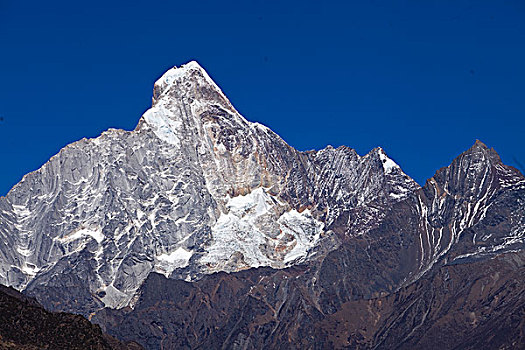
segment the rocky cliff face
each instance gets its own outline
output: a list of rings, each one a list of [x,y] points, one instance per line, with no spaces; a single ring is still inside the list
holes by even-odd
[[[244,120],[202,68],[193,62],[167,72],[155,84],[152,108],[143,115],[134,131],[110,130],[95,139],[84,139],[68,146],[37,171],[27,175],[0,202],[0,281],[30,294],[50,309],[71,311],[89,316],[111,333],[125,340],[136,340],[150,348],[346,348],[424,348],[447,339],[447,330],[453,328],[465,337],[444,343],[444,348],[469,348],[472,343],[508,347],[523,343],[523,328],[522,282],[525,229],[525,177],[516,169],[503,165],[497,154],[479,141],[419,188],[379,147],[362,157],[347,146],[299,153],[265,126]],[[504,339],[485,334],[492,323],[509,336]]]

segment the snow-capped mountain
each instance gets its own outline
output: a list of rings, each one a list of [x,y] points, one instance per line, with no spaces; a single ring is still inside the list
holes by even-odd
[[[525,177],[517,170],[502,163],[497,153],[479,141],[420,187],[379,147],[360,157],[351,147],[327,148],[318,151],[298,152],[265,126],[245,120],[196,61],[166,72],[154,85],[152,108],[145,112],[134,131],[110,129],[95,139],[84,139],[67,146],[36,171],[26,175],[5,197],[0,197],[0,281],[37,298],[46,308],[84,314],[101,325],[104,330],[125,341],[137,341],[147,348],[302,348],[354,348],[358,349],[427,348],[442,344],[444,349],[517,348],[525,344],[522,330],[525,317]],[[505,336],[491,336],[491,328]]]
[[[379,147],[361,158],[353,149],[328,147],[322,151],[299,152],[288,145],[277,135],[261,124],[249,122],[240,115],[204,70],[194,61],[183,66],[169,70],[155,83],[152,108],[145,112],[134,131],[110,130],[93,139],[83,139],[65,147],[38,170],[26,175],[0,202],[0,234],[4,243],[0,251],[0,282],[39,296],[41,288],[55,289],[57,295],[76,302],[65,309],[86,314],[105,306],[118,308],[129,304],[137,289],[152,271],[191,281],[216,271],[233,272],[252,267],[264,266],[283,268],[315,257],[318,251],[329,250],[336,246],[334,230],[345,236],[359,235],[379,224],[387,208],[406,197],[418,187]],[[52,307],[65,307],[58,300]]]

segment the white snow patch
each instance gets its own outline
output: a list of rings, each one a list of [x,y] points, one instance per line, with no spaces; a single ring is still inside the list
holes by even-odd
[[[160,261],[166,262],[171,264],[175,264],[181,262],[179,261],[184,261],[183,265],[180,266],[185,266],[188,264],[189,260],[193,254],[191,251],[188,251],[181,247],[179,247],[174,252],[162,254],[157,256],[157,258]]]
[[[119,290],[112,285],[110,285],[105,288],[101,288],[106,292],[105,296],[101,299],[106,307],[114,308],[118,308],[123,306],[127,304],[130,298],[131,297]]]
[[[173,114],[161,104],[159,103],[145,112],[143,116],[144,120],[151,126],[154,133],[161,139],[171,144],[178,146],[180,145],[180,141],[177,135],[176,131],[181,127],[182,123],[180,119],[170,118]]]
[[[175,251],[168,253],[161,254],[156,257],[156,262],[154,270],[165,275],[167,277],[177,268],[186,267],[189,263],[189,261],[193,254],[193,252],[187,250],[179,246]]]
[[[295,237],[296,245],[291,251],[286,254],[284,261],[286,263],[292,262],[301,258],[305,257],[308,251],[315,246],[320,237],[324,225],[312,217],[309,210],[307,209],[300,213],[294,209],[283,214],[278,221],[283,232],[284,233],[289,233]]]
[[[40,271],[40,268],[33,264],[25,262],[22,266],[21,269],[22,272],[27,275],[34,276]]]
[[[385,154],[384,150],[380,148],[378,153],[384,169],[385,174],[391,173],[393,169],[399,168],[399,166]]]
[[[17,249],[17,252],[23,256],[27,257],[31,255],[32,253],[33,252],[29,249],[18,246],[16,249]]]
[[[276,268],[282,268],[294,261],[307,255],[311,247],[316,245],[324,226],[313,218],[308,210],[299,213],[295,210],[291,210],[280,215],[277,214],[279,206],[284,205],[276,197],[269,195],[263,188],[259,188],[246,195],[230,198],[226,205],[228,212],[221,214],[217,222],[212,228],[213,241],[206,249],[208,253],[199,262],[217,270],[234,270],[244,266],[225,266],[234,253],[241,253],[246,264],[250,267],[269,266]],[[267,224],[257,224],[262,215],[278,224],[272,228]]]
[[[404,198],[406,197],[406,193],[398,194],[394,193],[390,193],[390,197],[394,198],[395,199],[399,199]]]
[[[86,237],[90,237],[97,241],[97,243],[101,243],[105,237],[100,229],[96,230],[93,230],[85,228],[81,228],[80,230],[74,231],[70,234],[63,237],[56,239],[62,243],[67,243],[75,241]]]
[[[22,205],[15,205],[13,204],[12,206],[14,210],[13,210],[15,214],[19,217],[24,217],[30,215],[30,211],[29,210],[26,206]]]
[[[247,214],[251,214],[247,218],[247,220],[252,220],[256,217],[266,212],[273,205],[278,202],[265,192],[263,188],[257,188],[250,193],[246,195],[242,195],[235,197],[231,198],[228,202],[226,206],[232,214],[238,217],[242,217]]]

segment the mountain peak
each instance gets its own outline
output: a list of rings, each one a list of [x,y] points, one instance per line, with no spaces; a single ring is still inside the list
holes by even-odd
[[[464,154],[475,153],[483,152],[484,153],[490,152],[491,149],[484,143],[478,139],[477,138],[475,142],[466,152],[465,150]],[[495,153],[493,150],[492,151]]]
[[[208,98],[219,99],[226,103],[230,109],[233,107],[227,98],[222,92],[218,85],[213,80],[202,66],[196,61],[191,61],[178,67],[176,66],[166,71],[155,83],[153,87],[153,105],[163,98],[173,98],[169,95],[179,95],[180,97],[201,98],[203,96],[193,96],[197,90],[202,94],[203,89],[213,93],[206,96]]]
[[[500,178],[513,177],[508,167],[504,166],[499,156],[495,150],[486,146],[482,141],[476,140],[474,144],[467,150],[454,159],[450,165],[437,171],[433,178],[439,184],[449,192],[455,194],[460,193],[465,196],[471,196],[475,197],[481,189],[487,187],[489,182],[495,181]]]
[[[207,74],[203,67],[196,61],[191,61],[185,64],[184,64],[179,67],[175,66],[164,73],[155,83],[155,85],[159,85],[168,84],[168,85],[181,78],[187,77],[196,71]]]
[[[475,143],[466,151],[461,154],[458,158],[459,159],[467,157],[471,158],[476,157],[486,158],[486,160],[493,164],[501,164],[502,162],[497,152],[493,148],[489,148],[486,144],[481,141],[476,139]]]
[[[238,113],[219,87],[211,78],[200,64],[195,61],[191,61],[179,67],[174,67],[165,72],[154,84],[152,108],[145,112],[136,129],[141,129],[147,125],[153,130],[158,137],[174,145],[180,145],[180,141],[193,132],[201,133],[199,137],[206,134],[202,128],[203,123],[221,118],[228,119],[231,123],[245,126],[249,123]]]
[[[478,139],[477,138],[473,146],[474,147],[478,147],[488,149],[488,148],[483,142]]]

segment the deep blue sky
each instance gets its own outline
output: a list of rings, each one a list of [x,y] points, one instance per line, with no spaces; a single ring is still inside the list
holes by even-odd
[[[194,59],[200,62],[246,118],[269,126],[294,147],[304,150],[346,144],[362,154],[379,145],[411,176],[421,183],[479,139],[498,151],[506,163],[517,166],[525,161],[525,6],[524,0],[508,1],[269,1],[149,1],[145,2],[7,1],[0,1],[0,194],[4,194],[26,173],[36,169],[68,143],[84,137],[94,137],[109,127],[133,129],[142,113],[150,106],[153,82],[167,69]]]

